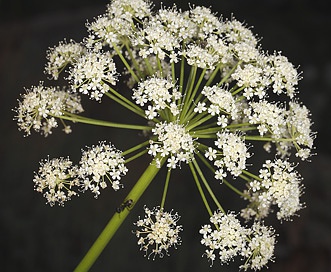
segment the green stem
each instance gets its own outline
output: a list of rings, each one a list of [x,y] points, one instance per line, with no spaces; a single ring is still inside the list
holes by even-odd
[[[206,188],[211,197],[217,206],[219,210],[221,210],[224,214],[225,212],[223,208],[217,199],[215,195],[210,187],[201,170],[196,160],[193,160],[193,163],[195,167],[198,172],[198,173],[204,184],[204,185]]]
[[[190,124],[186,127],[187,131],[189,131],[194,128],[202,124],[210,119],[215,117],[210,114],[202,113],[200,114],[190,121]],[[205,115],[204,117],[202,116]]]
[[[212,172],[213,173],[215,173],[215,169],[213,168],[209,162],[201,153],[202,152],[204,152],[204,150],[199,148],[199,150],[202,151],[197,153],[197,154],[200,159]],[[202,145],[200,143],[199,147]]]
[[[166,179],[166,180],[163,192],[161,204],[160,208],[163,209],[164,207],[165,202],[168,189],[169,183],[171,172],[171,168],[168,168]]]
[[[241,171],[244,172],[242,173],[256,180],[261,181],[263,180],[258,176],[255,175],[251,173],[246,170]]]
[[[147,150],[144,150],[140,151],[140,152],[125,160],[125,163],[128,163],[145,154],[149,151]]]
[[[75,269],[74,272],[83,272],[88,271],[97,259],[111,239],[125,219],[131,210],[128,209],[124,209],[120,213],[116,212],[110,220],[104,229],[81,261]],[[133,204],[131,205],[135,205],[141,196],[159,171],[161,169],[156,167],[155,159],[146,169],[127,196],[124,201],[131,200]],[[166,159],[162,157],[161,162],[161,167]]]
[[[159,55],[156,55],[157,63],[158,68],[160,72],[160,76],[162,79],[163,75],[163,71],[161,63],[161,61],[158,56]]]
[[[232,92],[233,97],[235,95],[244,89],[245,89],[245,86],[241,86],[243,87],[240,87]]]
[[[141,148],[147,146],[149,144],[149,140],[146,141],[131,148],[125,151],[123,151],[121,155],[124,156],[133,152],[140,149]]]
[[[59,116],[53,116],[61,119],[68,120],[74,122],[84,123],[87,124],[103,126],[107,127],[120,128],[138,130],[149,130],[153,129],[149,126],[136,125],[128,124],[117,123],[101,120],[90,118],[85,117],[70,113],[66,112],[65,115]]]
[[[205,195],[202,188],[197,175],[193,165],[191,161],[189,164],[189,166],[190,168],[195,181],[200,194],[203,201],[208,212],[211,217],[212,215],[212,211],[208,203]]]
[[[223,179],[222,182],[232,190],[238,194],[242,196],[244,196],[244,193],[243,193],[238,189],[228,182],[227,180]],[[207,167],[214,173],[215,173],[215,169],[213,168],[207,160],[202,154],[198,153],[199,158],[200,158]]]
[[[142,77],[142,73],[140,69],[139,65],[136,60],[132,53],[132,51],[129,45],[129,42],[126,42],[125,45],[126,49],[129,54],[131,60],[134,66],[138,73],[140,78]]]
[[[226,180],[224,179],[222,180],[224,184],[236,193],[241,196],[244,196],[245,194],[235,187],[229,182]]]
[[[144,58],[144,61],[146,65],[149,75],[150,76],[152,76],[154,74],[154,70],[149,61],[148,58]]]
[[[202,81],[206,72],[206,69],[204,69],[201,73],[199,78],[197,82],[189,100],[190,109],[188,111],[186,115],[185,121],[192,119],[194,115],[196,115],[196,113],[194,111],[195,107],[197,103],[194,100],[195,95],[196,97],[197,92],[199,89]]]
[[[205,85],[205,86],[209,86],[212,82],[220,69],[220,68],[222,64],[219,64],[214,70],[210,76],[208,80]]]
[[[116,52],[120,58],[123,63],[126,67],[136,82],[140,82],[140,79],[135,73],[130,66],[127,61],[122,54],[119,49],[114,43],[113,46]]]
[[[184,122],[186,114],[189,109],[190,106],[193,101],[191,101],[191,98],[194,84],[196,76],[197,70],[197,66],[192,66],[191,69],[188,80],[187,80],[185,92],[184,97],[184,101],[182,110],[180,116],[180,120],[182,120]]]
[[[263,141],[280,142],[290,142],[294,140],[291,138],[275,138],[259,136],[245,136],[245,140],[250,140]]]
[[[143,110],[135,105],[134,106],[126,101],[125,101],[121,98],[116,97],[116,96],[111,94],[107,92],[108,93],[105,93],[108,97],[124,107],[140,116],[146,119],[146,116]]]
[[[175,84],[176,82],[175,64],[173,61],[171,64],[172,79],[172,83]]]
[[[179,91],[183,96],[183,87],[184,83],[185,67],[185,58],[182,54],[182,57],[180,65],[180,70],[179,87]],[[179,104],[181,104],[182,100],[182,99],[183,98],[179,99]]]
[[[224,83],[226,82],[228,78],[229,78],[239,65],[242,65],[240,64],[244,61],[240,61],[235,65],[234,66],[227,74],[223,79],[222,77],[222,79],[218,84],[217,86],[219,87]]]

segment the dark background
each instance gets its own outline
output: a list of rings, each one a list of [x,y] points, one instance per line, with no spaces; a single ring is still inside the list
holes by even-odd
[[[49,208],[40,194],[33,191],[33,171],[37,170],[40,159],[48,157],[70,156],[75,163],[79,160],[81,147],[94,145],[100,140],[111,140],[119,149],[124,148],[122,131],[78,125],[74,125],[72,135],[65,135],[58,129],[48,138],[35,134],[25,138],[12,120],[14,113],[10,110],[17,106],[17,101],[24,88],[48,80],[43,73],[46,50],[65,38],[80,41],[86,34],[85,21],[105,12],[106,0],[65,0],[50,1],[0,0],[0,68],[1,134],[0,154],[1,158],[0,233],[0,271],[72,271],[91,245],[148,162],[148,157],[130,165],[130,174],[125,180],[125,188],[116,194],[111,190],[105,190],[97,201],[89,193],[74,199],[62,207]],[[211,1],[189,1],[198,5],[212,6],[212,10],[227,17],[234,15],[239,21],[245,21],[262,40],[262,47],[270,52],[281,51],[304,74],[299,86],[301,101],[311,110],[314,123],[314,131],[318,131],[316,142],[317,156],[312,157],[312,163],[301,163],[297,170],[303,175],[306,188],[303,198],[307,206],[293,222],[275,222],[274,226],[279,234],[276,250],[276,262],[269,265],[270,271],[331,272],[331,187],[329,170],[331,166],[330,98],[331,84],[331,19],[328,1],[316,0],[312,1],[304,0],[233,0]],[[183,216],[180,222],[184,225],[183,243],[172,255],[161,260],[149,261],[143,257],[136,244],[136,238],[131,234],[132,224],[142,212],[141,208],[145,203],[151,207],[159,204],[164,173],[161,173],[142,198],[91,270],[96,271],[238,271],[238,264],[220,267],[216,260],[212,269],[206,259],[200,257],[204,249],[200,244],[199,227],[208,220],[190,174],[184,171],[176,173],[170,184],[168,207],[173,208]],[[117,105],[85,101],[86,113],[114,120],[118,117]],[[136,141],[139,135],[125,132],[128,141]],[[176,4],[186,9],[188,0]],[[168,7],[172,1],[162,1]],[[231,197],[226,190],[223,195]],[[156,0],[155,4],[158,8],[160,3]]]

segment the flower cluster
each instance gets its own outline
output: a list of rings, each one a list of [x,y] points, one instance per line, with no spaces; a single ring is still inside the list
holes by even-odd
[[[125,175],[128,170],[125,165],[125,161],[121,154],[121,152],[111,145],[100,142],[100,144],[91,148],[82,151],[82,156],[80,162],[79,175],[83,180],[83,191],[90,189],[94,193],[96,198],[100,193],[100,187],[103,189],[107,187],[107,179],[111,184],[112,188],[116,191],[121,187],[120,181],[121,177]]]
[[[186,131],[184,126],[177,123],[172,122],[168,123],[166,121],[162,123],[158,123],[152,131],[155,136],[157,136],[157,140],[150,140],[150,145],[148,153],[155,157],[159,155],[162,157],[169,157],[167,167],[170,168],[175,168],[182,162],[188,163],[193,159],[194,155],[195,148],[194,144],[194,140],[190,134]]]
[[[90,95],[91,99],[99,100],[102,98],[103,94],[109,91],[110,85],[116,85],[116,69],[115,64],[113,60],[109,54],[98,52],[88,52],[76,60],[75,65],[70,69],[70,73],[68,78],[71,83],[74,92],[78,89],[81,93]]]
[[[220,180],[224,177],[226,177],[226,172],[222,169],[226,168],[233,176],[239,176],[246,167],[246,159],[250,157],[250,155],[247,151],[247,148],[243,139],[239,135],[226,131],[221,132],[223,133],[217,132],[217,141],[215,141],[215,145],[220,149],[218,150],[209,147],[205,154],[205,155],[210,161],[214,161],[214,165],[218,168],[215,172],[215,178]]]
[[[249,196],[250,205],[241,212],[244,218],[248,219],[252,217],[263,218],[267,216],[270,210],[270,205],[277,205],[279,209],[277,213],[277,218],[280,220],[288,220],[302,208],[302,203],[300,203],[300,196],[302,195],[303,187],[301,184],[301,176],[294,170],[294,166],[287,161],[279,159],[273,161],[267,160],[263,165],[263,167],[260,171],[259,177],[248,184],[247,196]]]
[[[85,53],[85,47],[78,43],[71,41],[68,43],[65,41],[60,43],[56,47],[50,48],[47,54],[48,63],[45,68],[45,73],[51,75],[53,79],[57,80],[61,72],[69,65],[75,62],[77,58]]]
[[[237,119],[239,110],[234,97],[229,91],[224,89],[217,86],[211,86],[213,87],[205,86],[201,93],[207,97],[211,104],[207,107],[204,106],[207,105],[203,102],[198,104],[198,107],[193,110],[200,113],[206,110],[213,116],[218,114],[218,125],[222,127],[226,127],[228,122],[228,115],[233,120]]]
[[[236,215],[232,213],[225,214],[222,212],[216,212],[210,217],[210,221],[216,228],[214,230],[210,224],[205,225],[199,230],[203,237],[201,241],[201,244],[207,247],[204,254],[211,262],[211,267],[216,257],[216,253],[218,253],[221,264],[227,263],[235,257],[237,256],[241,256],[246,259],[245,263],[239,267],[244,270],[251,269],[258,270],[265,266],[270,259],[272,261],[275,243],[274,231],[272,228],[262,225],[262,223],[257,221],[249,228],[242,226]]]
[[[52,206],[57,202],[61,205],[66,201],[70,200],[72,196],[78,195],[76,191],[75,191],[79,185],[78,173],[77,172],[77,167],[72,165],[72,162],[67,158],[56,158],[58,159],[46,160],[40,162],[40,167],[34,178],[35,188],[37,192],[43,193],[48,203]]]
[[[35,187],[37,191],[43,194],[49,204],[52,206],[56,203],[63,206],[65,201],[70,200],[71,196],[78,195],[77,191],[80,190],[84,192],[88,189],[95,194],[96,199],[100,193],[100,187],[103,189],[107,187],[107,179],[111,184],[113,189],[116,191],[120,188],[121,184],[119,182],[122,176],[126,174],[128,170],[124,164],[125,162],[120,152],[110,144],[105,144],[105,142],[100,142],[100,144],[87,149],[87,151],[83,150],[80,165],[73,165],[72,161],[68,158],[55,158],[51,160],[40,161],[40,167],[34,178]]]
[[[22,102],[19,100],[19,106],[14,110],[17,114],[16,118],[18,123],[19,129],[23,131],[26,135],[30,135],[32,129],[47,136],[52,133],[52,128],[58,127],[58,123],[55,117],[59,117],[67,113],[79,113],[83,112],[80,97],[74,94],[71,94],[64,90],[54,87],[45,87],[41,82],[38,86],[34,86],[30,89],[26,90],[26,94],[22,94]],[[64,131],[67,133],[71,132],[70,126],[65,125]]]
[[[166,212],[158,207],[154,207],[151,211],[149,208],[145,207],[144,209],[145,213],[144,219],[140,219],[134,224],[139,228],[134,232],[138,238],[138,245],[140,245],[140,250],[144,251],[146,256],[150,257],[152,255],[154,260],[157,255],[162,258],[164,255],[164,253],[168,254],[168,250],[172,246],[176,248],[176,245],[181,245],[181,240],[179,234],[182,229],[181,225],[177,225],[177,223],[180,218],[177,213],[172,214],[172,212]]]
[[[165,109],[169,109],[173,116],[179,115],[179,108],[176,102],[181,96],[180,92],[176,88],[172,82],[166,79],[154,77],[152,77],[138,84],[138,89],[134,89],[132,98],[135,100],[138,105],[143,106],[147,103],[149,103],[148,108],[145,112],[147,119],[153,119],[158,116],[158,111],[161,111]]]
[[[145,155],[150,155],[150,162],[114,215],[115,220],[110,220],[104,235],[113,234],[129,212],[128,205],[135,204],[159,171],[164,166],[167,170],[160,207],[151,209],[145,208],[145,217],[136,221],[138,242],[147,257],[162,256],[181,242],[179,234],[183,227],[177,225],[180,216],[164,210],[172,171],[188,166],[215,229],[208,223],[199,231],[203,236],[201,243],[207,247],[204,255],[213,262],[217,253],[222,264],[238,256],[246,260],[240,268],[258,270],[273,259],[275,236],[272,228],[264,226],[261,220],[267,217],[276,205],[278,220],[288,220],[305,206],[299,201],[303,191],[302,178],[295,169],[293,160],[308,160],[312,154],[314,138],[309,110],[299,100],[297,87],[300,76],[293,64],[279,52],[269,53],[263,50],[258,38],[249,27],[234,18],[224,19],[217,16],[209,8],[192,5],[188,11],[183,11],[174,6],[153,11],[151,2],[142,0],[111,0],[105,12],[86,24],[87,34],[80,43],[63,41],[48,51],[46,73],[56,80],[66,71],[67,88],[36,86],[27,91],[16,110],[19,129],[29,135],[32,128],[47,136],[61,121],[67,134],[71,130],[66,121],[140,132],[141,137],[135,137],[139,142],[132,146],[123,139],[124,152],[105,142],[82,150],[82,158],[76,167],[68,158],[43,161],[34,179],[36,190],[43,193],[49,203],[53,205],[57,202],[62,205],[79,191],[92,191],[97,199],[101,189],[111,186],[117,192],[122,186],[121,179],[128,171],[126,164]],[[129,112],[113,114],[112,119],[124,114],[128,123],[95,119],[84,116],[79,94],[86,95],[92,100],[107,103],[108,99],[118,104]],[[250,227],[242,226],[234,211],[226,213],[218,199],[220,194],[214,192],[214,186],[226,186],[249,204],[239,214],[248,222],[253,221]],[[265,161],[260,170],[253,170],[254,154],[261,154],[262,150]],[[122,83],[120,89],[116,83],[121,78],[127,85],[128,89]],[[204,170],[211,171],[215,178],[209,179]],[[96,260],[96,255],[86,261]]]

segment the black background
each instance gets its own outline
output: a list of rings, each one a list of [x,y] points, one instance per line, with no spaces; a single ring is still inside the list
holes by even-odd
[[[86,35],[85,22],[104,12],[107,0],[66,0],[48,1],[0,0],[0,85],[1,139],[0,152],[1,164],[0,179],[1,185],[0,208],[0,271],[72,271],[88,249],[148,162],[148,158],[130,164],[130,173],[125,181],[125,189],[117,193],[107,189],[96,201],[89,193],[74,199],[62,207],[50,208],[40,194],[33,191],[33,171],[37,170],[39,160],[47,157],[70,156],[74,162],[79,160],[81,147],[94,145],[100,140],[110,140],[120,149],[128,146],[123,143],[124,136],[127,141],[138,141],[140,136],[133,133],[123,135],[122,131],[78,125],[74,125],[72,135],[65,135],[59,130],[47,138],[36,134],[24,138],[13,120],[12,108],[16,107],[19,95],[24,89],[48,79],[43,73],[46,50],[65,38],[79,41]],[[289,0],[233,0],[211,1],[189,1],[197,5],[212,6],[212,10],[225,17],[235,16],[238,20],[246,22],[261,39],[262,47],[270,52],[281,51],[304,74],[299,86],[301,101],[311,110],[314,123],[314,131],[318,131],[316,142],[316,154],[310,163],[303,163],[297,168],[305,179],[306,192],[303,198],[307,206],[293,222],[275,222],[274,226],[279,234],[276,250],[276,262],[269,265],[270,271],[305,271],[324,272],[331,271],[331,187],[329,170],[331,166],[330,98],[331,86],[331,12],[327,1]],[[184,228],[182,245],[162,260],[148,261],[138,249],[135,238],[131,231],[143,205],[155,206],[159,204],[164,173],[163,171],[147,191],[91,270],[98,271],[238,271],[238,264],[220,267],[217,260],[211,269],[206,259],[200,257],[204,249],[200,244],[199,229],[208,219],[198,195],[190,174],[184,170],[176,173],[170,185],[169,199],[166,204],[181,214]],[[126,119],[126,115],[119,116],[116,104],[90,102],[86,100],[86,114],[104,118],[109,115],[109,120]],[[231,196],[228,191],[223,191],[225,204]],[[186,0],[176,4],[184,9],[188,6]],[[172,1],[162,1],[167,6],[172,5]],[[159,7],[160,3],[156,1],[154,6]]]

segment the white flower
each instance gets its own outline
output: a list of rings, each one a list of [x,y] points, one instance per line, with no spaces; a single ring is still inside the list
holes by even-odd
[[[180,125],[175,122],[163,122],[161,123],[157,123],[152,130],[153,134],[157,136],[157,140],[153,141],[153,140],[149,141],[151,142],[149,154],[160,154],[162,158],[169,156],[168,163],[168,167],[175,168],[182,162],[188,163],[193,160],[195,148],[194,140],[190,134],[186,131],[184,126]]]
[[[59,45],[49,49],[47,53],[47,57],[48,61],[45,68],[45,72],[53,77],[54,80],[58,79],[59,74],[64,70],[67,65],[72,63],[80,56],[85,52],[85,48],[81,45],[71,40],[68,44],[65,40],[64,42],[60,42]]]
[[[281,138],[285,133],[287,129],[285,125],[286,124],[285,119],[285,110],[281,107],[276,104],[268,102],[264,100],[257,102],[253,102],[248,105],[251,107],[251,112],[246,111],[247,114],[249,112],[248,117],[250,124],[256,124],[260,125],[258,129],[261,136],[265,135],[267,131],[271,133],[272,137],[277,138]]]
[[[151,4],[149,1],[141,0],[134,0],[136,1],[128,0],[112,0],[110,4],[107,7],[107,13],[112,16],[116,18],[122,18],[128,20],[132,20],[133,18],[137,18],[142,19],[147,16],[151,15]]]
[[[217,132],[217,140],[215,143],[219,150],[216,150],[217,154],[212,148],[207,150],[206,157],[215,161],[214,165],[219,168],[215,173],[215,178],[220,179],[220,177],[224,175],[223,170],[223,166],[228,171],[234,176],[237,176],[241,174],[242,170],[246,168],[246,159],[250,157],[246,147],[245,142],[241,137],[233,133],[227,131]]]
[[[107,187],[107,181],[111,183],[112,188],[116,191],[123,185],[120,182],[122,176],[126,174],[128,170],[124,165],[125,161],[121,154],[121,151],[117,150],[115,147],[110,144],[105,144],[105,142],[100,142],[99,145],[95,146],[86,150],[82,150],[82,157],[80,161],[79,176],[83,179],[82,186],[84,191],[89,189],[95,194],[96,199],[100,193],[100,187],[103,189]]]
[[[222,88],[216,86],[212,86],[212,87],[208,86],[204,87],[201,93],[206,96],[211,103],[207,111],[213,115],[222,113],[227,115],[231,117],[234,121],[238,116],[238,106],[234,98],[230,92]]]
[[[140,245],[140,250],[145,251],[145,256],[149,258],[153,255],[153,261],[157,255],[161,258],[163,257],[165,252],[169,256],[168,249],[173,246],[176,248],[176,246],[181,244],[181,239],[179,235],[180,231],[182,231],[182,226],[176,224],[181,217],[176,213],[172,214],[172,212],[166,212],[158,207],[154,207],[151,211],[149,208],[145,207],[145,215],[144,219],[140,219],[134,224],[139,228],[134,232],[138,239],[138,245]]]
[[[169,108],[171,113],[175,116],[179,114],[179,108],[174,102],[178,100],[181,96],[176,87],[170,80],[156,77],[152,77],[143,81],[138,84],[138,88],[133,90],[133,94],[132,97],[138,105],[143,106],[148,102],[148,108],[145,112],[148,119],[152,119],[158,116],[158,111],[165,110],[163,109]]]
[[[74,113],[79,113],[83,112],[80,98],[78,95],[69,93],[56,87],[44,87],[42,82],[37,86],[32,86],[31,89],[27,89],[25,94],[21,95],[23,101],[19,101],[19,105],[15,110],[19,130],[25,131],[26,135],[30,135],[32,129],[47,136],[52,133],[52,128],[59,126],[55,118],[62,116],[65,112]],[[65,131],[69,133],[69,130]]]
[[[244,248],[246,244],[246,238],[248,231],[245,227],[241,226],[240,221],[236,217],[234,213],[225,214],[221,212],[216,212],[211,216],[210,221],[216,228],[214,230],[211,225],[205,225],[200,229],[200,233],[203,237],[201,241],[201,244],[207,247],[204,255],[212,262],[211,265],[212,265],[215,258],[216,253],[218,252],[219,258],[221,263],[227,263],[240,253]]]
[[[270,261],[273,261],[273,255],[276,241],[273,228],[262,225],[259,221],[255,221],[253,225],[247,238],[248,242],[245,249],[243,250],[241,255],[246,258],[245,264],[239,267],[245,271],[247,271],[247,269],[260,270]]]
[[[79,181],[77,173],[77,167],[72,165],[72,163],[68,158],[64,158],[56,158],[51,160],[47,159],[40,162],[40,166],[38,171],[35,175],[33,181],[35,184],[35,190],[43,194],[49,204],[52,206],[56,203],[63,206],[66,201],[70,200],[72,196],[78,195],[76,191],[74,191],[78,189]]]
[[[280,220],[288,220],[300,210],[304,206],[300,201],[300,197],[302,194],[303,188],[301,184],[301,176],[294,170],[294,166],[287,161],[278,159],[274,161],[267,160],[263,165],[263,167],[260,171],[260,175],[261,181],[254,181],[249,183],[248,185],[250,197],[250,204],[247,209],[251,209],[254,215],[258,218],[262,218],[267,216],[270,210],[271,205],[277,205],[279,209],[277,213],[277,218]],[[246,212],[242,213],[246,215]],[[247,219],[252,216],[248,216]],[[251,212],[247,215],[252,214]]]
[[[207,247],[203,256],[206,256],[211,262],[211,267],[218,253],[221,264],[226,264],[236,256],[241,256],[247,259],[244,264],[239,267],[245,271],[249,268],[256,270],[259,270],[267,264],[269,260],[273,261],[273,256],[275,241],[274,230],[261,224],[260,222],[254,222],[251,228],[249,228],[242,226],[236,215],[232,213],[225,214],[219,211],[220,212],[214,212],[209,221],[215,226],[214,230],[211,225],[204,225],[200,230],[200,234],[202,234],[201,244]]]
[[[290,102],[289,104],[290,108],[288,112],[287,118],[287,122],[288,130],[290,134],[295,140],[298,145],[308,147],[303,149],[299,149],[297,155],[303,159],[305,159],[310,155],[310,150],[313,146],[313,142],[314,138],[313,134],[311,130],[312,123],[309,117],[310,113],[306,107],[295,102]]]
[[[210,9],[202,6],[197,6],[190,10],[190,17],[192,21],[196,24],[198,28],[197,31],[198,31],[197,35],[200,39],[204,39],[209,35],[221,28],[221,24],[222,25],[219,19],[213,14],[212,13]]]
[[[214,68],[219,59],[218,55],[208,51],[208,50],[197,45],[190,44],[184,54],[187,59],[187,63],[192,66],[196,66],[200,68],[205,69],[205,68],[210,69]]]
[[[74,65],[70,70],[68,79],[70,80],[73,91],[77,90],[82,93],[89,95],[91,99],[97,100],[101,100],[104,93],[108,92],[110,85],[116,85],[116,69],[114,61],[108,53],[92,52],[88,52],[79,58]]]
[[[299,76],[297,71],[294,67],[292,63],[290,63],[286,57],[276,53],[268,57],[268,62],[272,70],[271,77],[273,92],[279,94],[285,92],[291,99],[295,93],[296,85],[298,84]]]

